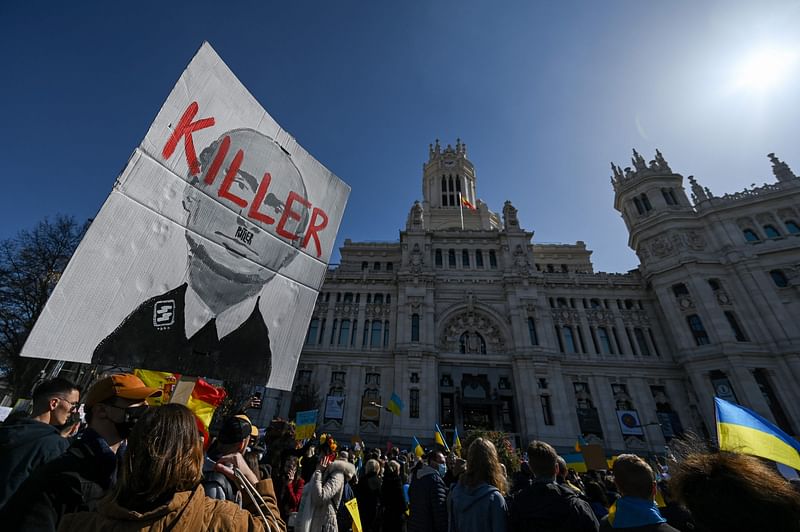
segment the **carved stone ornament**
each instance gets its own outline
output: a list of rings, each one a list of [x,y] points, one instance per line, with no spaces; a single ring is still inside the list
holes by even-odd
[[[423,297],[419,296],[412,296],[408,297],[408,302],[410,307],[412,311],[417,311],[421,308],[423,301]]]
[[[552,317],[554,321],[558,324],[566,325],[575,324],[579,323],[579,311],[572,309],[562,308],[552,310]]]
[[[336,304],[334,310],[337,315],[344,316],[353,316],[358,314],[358,305],[349,302],[345,303]]]
[[[521,274],[525,274],[530,272],[531,266],[526,253],[523,249],[521,245],[517,245],[515,249],[513,257],[514,263],[514,267],[517,272]]]
[[[611,311],[602,309],[590,309],[585,311],[588,322],[593,325],[614,325],[614,315]]]
[[[468,310],[450,318],[444,325],[440,339],[440,348],[446,352],[460,352],[462,336],[467,332],[467,340],[474,338],[472,346],[478,348],[479,339],[473,335],[478,334],[485,340],[487,353],[494,353],[503,352],[505,348],[505,340],[500,329],[492,318],[476,310]],[[467,351],[471,347],[468,341]]]
[[[424,263],[423,257],[418,244],[414,244],[414,246],[409,259],[409,264],[410,268],[413,273],[421,273]]]
[[[645,311],[639,310],[620,310],[624,324],[633,325],[641,325],[645,326],[649,325],[650,321],[649,317]]]
[[[381,303],[366,304],[366,316],[369,318],[378,318],[389,317],[391,313],[391,309],[389,304]]]

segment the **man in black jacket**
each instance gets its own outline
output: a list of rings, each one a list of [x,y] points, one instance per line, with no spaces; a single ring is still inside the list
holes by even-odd
[[[409,498],[409,510],[410,514],[407,528],[408,532],[448,532],[447,497],[447,488],[443,479],[446,472],[446,461],[443,453],[439,450],[432,450],[427,457],[427,464],[416,471],[412,478],[408,492]]]
[[[571,489],[556,483],[556,476],[558,468],[558,456],[554,448],[547,443],[533,440],[527,450],[530,469],[533,475],[532,482],[515,494],[510,509],[510,532],[534,531],[539,532],[598,532],[599,524],[589,504],[583,500]]]
[[[63,453],[69,445],[69,441],[62,436],[61,430],[68,425],[79,407],[79,390],[73,383],[61,378],[56,378],[40,384],[33,392],[33,411],[30,418],[18,418],[11,422],[0,425],[0,508],[2,508],[35,468],[54,459]]]
[[[10,530],[43,531],[56,531],[63,514],[81,511],[93,511],[99,501],[111,488],[117,462],[116,453],[141,413],[147,408],[145,398],[161,396],[161,391],[147,386],[136,376],[129,374],[116,374],[97,381],[88,392],[84,406],[88,427],[64,454],[36,469],[9,501],[0,515],[0,522]]]

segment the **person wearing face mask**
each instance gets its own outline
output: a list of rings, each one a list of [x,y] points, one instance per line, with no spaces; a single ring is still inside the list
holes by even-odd
[[[446,504],[448,491],[443,479],[447,471],[445,456],[441,450],[435,449],[427,454],[427,464],[416,471],[412,480],[408,491],[410,516],[407,528],[408,532],[448,532],[448,517]]]
[[[102,378],[93,385],[86,396],[84,408],[88,427],[63,455],[35,470],[8,503],[0,516],[0,522],[14,530],[56,530],[63,515],[80,511],[92,511],[111,488],[114,481],[117,458],[116,453],[129,434],[138,419],[148,409],[145,399],[160,396],[162,392],[156,388],[148,387],[136,376],[129,374],[117,374]]]

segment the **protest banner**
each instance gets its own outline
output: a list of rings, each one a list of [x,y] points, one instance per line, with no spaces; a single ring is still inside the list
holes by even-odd
[[[134,152],[72,258],[23,348],[22,356],[91,363],[252,382],[283,390],[290,390],[308,322],[325,274],[350,188],[306,152],[254,99],[207,42],[203,44],[183,73],[138,148]]]
[[[302,440],[312,438],[316,427],[318,411],[317,409],[308,411],[297,412],[295,426],[295,440]]]

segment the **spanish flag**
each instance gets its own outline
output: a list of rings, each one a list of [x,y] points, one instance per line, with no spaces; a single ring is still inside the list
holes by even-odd
[[[443,447],[448,454],[450,450],[446,442],[443,433],[437,424],[435,424],[435,436],[434,434],[435,443]]]
[[[473,211],[476,211],[476,207],[467,199],[462,195],[461,197],[461,201],[462,205]]]
[[[150,406],[161,406],[162,404],[169,403],[171,396],[176,384],[180,378],[180,374],[168,372],[164,372],[139,369],[134,369],[134,374],[142,380],[146,386],[160,389],[162,392],[161,396],[147,398],[146,401]]]
[[[413,451],[417,457],[422,457],[424,454],[424,450],[420,443],[416,437],[417,436],[413,436],[412,441]]]
[[[226,391],[221,387],[217,388],[207,382],[201,378],[198,378],[186,406],[193,411],[198,421],[198,427],[202,431],[205,441],[208,442],[209,437],[208,428],[212,419],[214,412],[227,395]]]
[[[756,413],[742,406],[731,403],[715,396],[715,401],[719,447],[722,450],[752,455],[768,459],[791,467],[795,469],[800,469],[800,443],[780,429]]]

